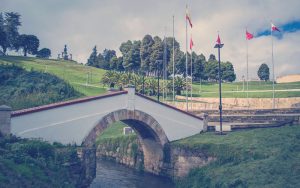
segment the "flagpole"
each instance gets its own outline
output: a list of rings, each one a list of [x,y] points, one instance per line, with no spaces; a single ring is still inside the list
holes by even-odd
[[[175,101],[175,81],[174,83],[175,75],[175,57],[174,53],[175,53],[174,45],[175,41],[174,34],[174,14],[173,17],[173,58],[172,56],[173,64],[173,105]]]
[[[165,100],[165,82],[164,84],[165,80],[165,63],[166,59],[165,61],[166,46],[166,36],[164,36],[164,45],[163,60],[163,83],[162,81],[163,87],[163,103]]]
[[[246,93],[247,97],[247,101],[248,109],[250,105],[249,102],[248,87],[248,79],[249,81],[248,72],[248,40],[246,36],[246,64],[247,68],[246,77],[246,85],[247,93],[246,91],[247,95]],[[247,27],[246,30],[247,32]]]
[[[273,48],[273,30],[271,27],[271,39],[272,43],[271,41],[272,45],[272,69],[273,79],[272,88],[273,86],[272,93],[273,97],[272,95],[273,98],[272,99],[272,106],[274,110],[275,106],[275,97],[274,84],[275,80],[274,71],[274,63]]]
[[[192,111],[192,105],[193,101],[192,100],[193,100],[192,95],[193,91],[192,86],[193,81],[192,83],[193,79],[193,75],[192,68],[192,54],[193,50],[191,46],[191,95],[190,93],[191,97],[191,109]],[[191,36],[191,41],[192,39],[192,34]]]
[[[186,111],[188,111],[188,58],[187,53],[188,49],[187,51],[188,45],[187,30],[187,19],[185,19],[186,21]],[[187,4],[186,6],[186,11],[187,9]]]

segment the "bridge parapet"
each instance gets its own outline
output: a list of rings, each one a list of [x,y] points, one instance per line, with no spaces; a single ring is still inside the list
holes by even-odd
[[[1,133],[5,136],[10,135],[11,131],[11,111],[12,111],[11,107],[9,107],[5,105],[1,105],[0,108],[0,133]]]

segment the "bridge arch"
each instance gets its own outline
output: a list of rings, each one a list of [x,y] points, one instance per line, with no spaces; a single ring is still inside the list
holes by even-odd
[[[165,145],[169,142],[167,137],[164,131],[161,127],[159,123],[150,115],[144,112],[137,110],[122,109],[110,113],[101,118],[98,122],[85,138],[82,145],[86,147],[94,147],[96,142],[96,138],[107,128],[113,123],[118,121],[122,121],[135,130],[140,141],[142,148],[144,156],[144,166],[145,170],[156,174],[160,173],[163,162],[164,154],[163,150]]]

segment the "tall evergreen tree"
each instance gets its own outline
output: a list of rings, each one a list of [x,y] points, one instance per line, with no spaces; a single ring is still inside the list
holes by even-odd
[[[152,47],[152,52],[150,56],[150,71],[153,72],[161,71],[162,70],[162,66],[159,64],[159,60],[163,60],[163,44],[161,38],[157,36],[153,37],[154,43]]]
[[[93,50],[87,62],[87,63],[88,66],[92,66],[96,67],[99,63],[98,64],[97,52],[97,48],[98,47],[94,46]]]
[[[150,57],[153,49],[152,48],[154,41],[151,35],[145,35],[143,39],[142,39],[140,52],[141,60],[141,70],[148,73],[150,70]]]

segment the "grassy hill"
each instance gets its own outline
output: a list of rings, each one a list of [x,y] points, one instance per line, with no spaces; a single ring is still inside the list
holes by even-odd
[[[69,83],[72,86],[78,91],[86,96],[92,96],[101,94],[107,91],[100,83],[101,78],[105,71],[106,70],[99,69],[78,64],[76,62],[60,60],[44,59],[36,58],[32,57],[12,56],[0,56],[0,64],[14,64],[22,67],[27,70],[34,70],[46,73],[50,73],[55,75]]]
[[[11,106],[15,110],[33,107],[71,99],[80,97],[83,95],[77,91],[71,86],[63,80],[54,75],[47,73],[43,73],[36,71],[27,71],[22,68],[18,66],[10,65],[6,65],[0,64],[0,105],[4,104]]]
[[[77,62],[60,60],[44,59],[31,57],[13,56],[0,56],[0,64],[15,64],[23,67],[27,70],[34,70],[54,74],[72,85],[79,92],[86,96],[92,96],[101,94],[106,92],[106,88],[99,82],[106,71],[104,70],[75,63]],[[253,81],[249,83],[249,97],[256,98],[272,98],[272,82],[263,82]],[[223,83],[222,85],[223,97],[234,98],[246,98],[246,82],[235,82],[233,83]],[[193,85],[193,97],[218,97],[218,83],[210,83],[204,82],[201,84],[194,82]],[[276,94],[275,95],[276,98],[287,97],[300,97],[300,82],[295,82],[293,83],[280,83],[275,85]],[[181,95],[186,95],[183,91]]]

